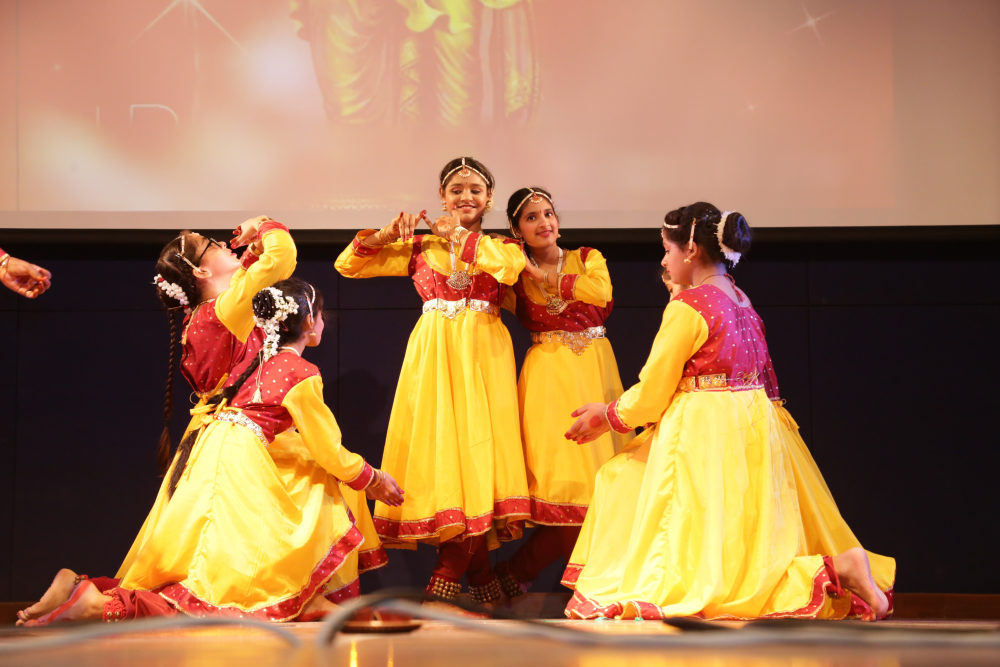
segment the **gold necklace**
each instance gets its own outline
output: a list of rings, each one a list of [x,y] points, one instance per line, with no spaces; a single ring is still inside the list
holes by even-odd
[[[451,287],[456,290],[461,291],[470,287],[472,283],[471,276],[464,270],[456,269],[456,260],[455,245],[454,241],[449,240],[449,250],[451,265],[451,272],[446,282]]]
[[[279,349],[277,350],[287,350],[292,352],[298,356],[301,356],[300,352],[295,348],[290,346],[281,346],[277,348]]]
[[[532,278],[547,299],[545,307],[547,312],[553,316],[561,314],[568,306],[568,302],[561,298],[558,293],[559,287],[559,281],[558,276],[561,275],[564,259],[564,253],[563,249],[557,247],[559,253],[557,261],[557,284],[556,286],[557,294],[553,295],[548,292],[547,286],[533,278]],[[529,252],[528,259],[536,268],[540,268]]]
[[[700,281],[697,286],[701,286],[703,284],[708,280],[714,277],[724,277],[728,275],[724,273],[722,274],[711,274]]]

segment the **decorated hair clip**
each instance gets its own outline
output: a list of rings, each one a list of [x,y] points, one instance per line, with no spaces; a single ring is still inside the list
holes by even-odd
[[[261,363],[265,362],[277,354],[279,334],[279,324],[285,321],[289,314],[298,313],[298,305],[293,297],[284,295],[281,291],[273,287],[268,287],[261,291],[267,291],[271,294],[275,307],[275,313],[269,318],[254,317],[255,324],[263,330],[266,335],[261,352],[263,356]]]
[[[738,263],[741,257],[741,253],[732,249],[724,243],[723,239],[726,220],[733,211],[723,211],[716,229],[716,235],[720,249],[727,260],[734,266]]]
[[[178,284],[167,281],[161,274],[157,274],[154,278],[152,284],[156,285],[161,290],[168,296],[172,298],[185,308],[189,307],[189,300],[182,287]]]
[[[198,268],[184,255],[185,247],[185,238],[183,234],[179,235],[180,245],[180,251],[177,253],[175,253],[177,257],[190,266],[193,271]]]

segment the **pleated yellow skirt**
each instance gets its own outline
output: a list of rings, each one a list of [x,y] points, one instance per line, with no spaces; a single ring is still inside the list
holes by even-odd
[[[579,355],[556,339],[537,343],[527,351],[518,383],[518,392],[532,522],[541,525],[581,525],[594,491],[594,479],[599,468],[627,443],[631,435],[611,432],[590,443],[579,445],[563,436],[576,419],[570,415],[574,410],[589,402],[610,402],[622,394],[623,390],[613,350],[607,338],[599,338],[592,341]]]
[[[784,409],[774,405],[762,390],[677,393],[657,427],[644,432],[600,470],[593,501],[563,581],[576,589],[565,613],[572,617],[653,618],[696,615],[706,618],[746,619],[784,616],[842,618],[852,613],[851,596],[836,598],[829,594],[834,587],[823,559],[860,545],[841,515],[793,420]],[[882,591],[891,591],[895,576],[895,560],[868,552],[875,582]]]
[[[354,562],[363,539],[351,517],[336,480],[317,467],[290,476],[279,471],[266,447],[248,428],[228,422],[214,421],[204,430],[193,447],[185,471],[172,498],[156,506],[144,526],[143,544],[118,574],[123,588],[156,591],[184,613],[250,616],[273,621],[291,620],[316,594],[322,594],[344,566]]]
[[[409,338],[388,426],[382,468],[392,475],[406,492],[405,502],[397,508],[376,502],[374,514],[376,527],[387,547],[415,548],[416,542],[435,543],[486,533],[490,544],[520,536],[523,520],[529,517],[528,492],[520,433],[514,357],[509,332],[497,316],[465,309],[452,319],[437,311],[422,314]]]

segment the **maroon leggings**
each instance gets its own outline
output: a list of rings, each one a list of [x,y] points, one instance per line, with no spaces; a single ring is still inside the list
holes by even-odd
[[[104,621],[114,621],[161,616],[171,616],[177,614],[177,610],[158,594],[149,591],[133,590],[120,588],[118,579],[106,577],[95,577],[90,580],[100,592],[112,598],[105,606]]]
[[[448,581],[458,582],[464,574],[467,578],[469,585],[478,586],[488,584],[493,578],[485,535],[480,535],[460,541],[448,541],[441,544],[438,549],[438,559],[432,575]]]

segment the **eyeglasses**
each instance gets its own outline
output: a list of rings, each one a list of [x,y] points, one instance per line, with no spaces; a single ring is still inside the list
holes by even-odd
[[[208,242],[203,249],[196,261],[196,265],[200,266],[202,260],[204,256],[208,249],[214,245],[220,249],[224,247],[223,244],[211,238],[207,238]]]
[[[197,258],[195,262],[192,262],[184,256],[185,239],[183,235],[180,238],[180,252],[175,255],[190,266],[192,270],[197,269],[200,265],[203,258],[208,249],[214,245],[219,248],[224,248],[225,246],[221,243],[209,237],[205,246]]]

